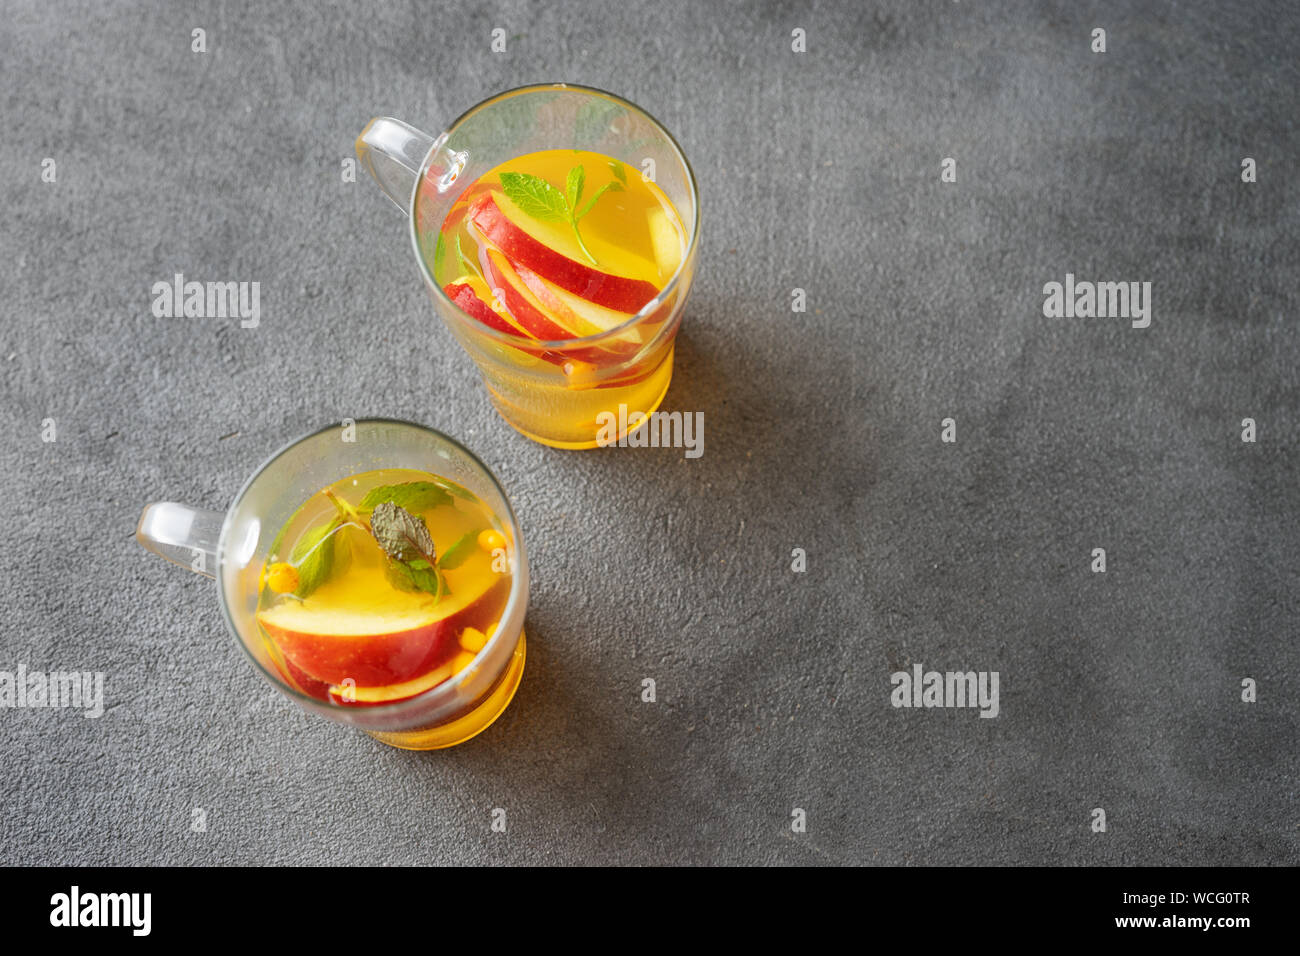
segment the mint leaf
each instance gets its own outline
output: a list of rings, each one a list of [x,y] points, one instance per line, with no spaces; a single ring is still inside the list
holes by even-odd
[[[570,210],[576,209],[580,200],[585,178],[585,169],[581,164],[570,169],[566,182],[566,192],[567,204]]]
[[[446,233],[439,232],[435,248],[433,270],[435,277],[440,277],[442,273],[447,251]],[[457,234],[457,244],[459,240],[459,234]]]
[[[610,159],[608,165],[616,179],[625,186],[627,181],[626,174],[623,164],[616,160]]]
[[[342,524],[337,518],[328,523],[311,529],[299,539],[290,556],[290,562],[296,566],[300,582],[294,593],[304,599],[328,578],[333,568],[335,556],[335,532]]]
[[[600,187],[581,210],[576,214],[576,219],[581,219],[590,212],[592,208],[605,192],[610,191],[622,191],[623,187],[618,181],[611,181]]]
[[[570,221],[570,211],[564,195],[543,178],[526,173],[504,172],[499,176],[506,197],[526,214],[542,221]]]
[[[445,551],[439,560],[439,567],[445,570],[449,570],[457,568],[477,550],[477,532],[469,532],[464,535]]]
[[[395,560],[389,560],[387,567],[388,581],[400,590],[409,591],[421,590],[440,598],[445,592],[445,583],[440,572],[436,569],[422,562],[415,562],[408,564]],[[423,567],[414,566],[422,563]]]
[[[370,510],[387,501],[407,511],[420,512],[439,506],[452,503],[447,489],[440,484],[427,481],[417,481],[400,484],[380,486],[370,490],[362,499],[358,510]]]
[[[541,221],[563,221],[568,223],[581,250],[594,265],[597,261],[585,244],[578,227],[578,221],[589,212],[601,195],[610,190],[622,190],[622,184],[612,181],[601,187],[580,212],[576,211],[585,180],[585,169],[581,164],[570,169],[566,179],[566,192],[562,193],[543,178],[528,173],[504,172],[499,175],[506,197],[528,215]]]
[[[434,542],[423,519],[416,516],[390,501],[385,501],[375,506],[370,523],[372,535],[383,551],[390,557],[403,562],[412,562],[422,557],[432,567],[437,561]]]
[[[479,501],[476,495],[456,483],[446,479],[434,477],[433,483],[450,494],[475,503]]]

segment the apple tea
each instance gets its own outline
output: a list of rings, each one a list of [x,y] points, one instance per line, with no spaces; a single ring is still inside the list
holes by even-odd
[[[454,481],[420,470],[388,469],[349,476],[310,496],[281,529],[262,567],[257,620],[270,654],[286,681],[312,697],[347,706],[366,706],[403,700],[426,692],[470,667],[497,627],[511,591],[511,542],[506,528],[478,497]]]
[[[508,337],[507,358],[520,372],[515,379],[506,374],[487,383],[510,421],[526,433],[552,444],[571,444],[547,439],[544,434],[570,431],[577,437],[595,433],[597,415],[624,405],[647,413],[660,403],[671,376],[671,339],[650,349],[662,324],[629,322],[670,283],[681,265],[686,245],[685,230],[671,201],[641,170],[599,153],[565,148],[529,153],[500,164],[473,182],[454,203],[439,231],[432,270],[437,283],[456,306],[477,322]],[[570,392],[563,402],[539,393],[559,387]],[[556,372],[548,378],[529,373],[543,362]],[[567,346],[571,340],[601,335],[591,345]],[[590,439],[571,443],[573,447],[594,444]],[[539,417],[535,431],[528,424]]]

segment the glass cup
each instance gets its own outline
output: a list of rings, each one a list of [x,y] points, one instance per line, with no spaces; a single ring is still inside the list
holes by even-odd
[[[355,142],[359,160],[407,219],[412,248],[436,311],[477,365],[497,411],[511,426],[536,441],[560,448],[591,448],[623,437],[603,412],[624,423],[638,411],[648,415],[660,405],[672,376],[674,341],[694,275],[699,234],[698,193],[694,175],[678,144],[653,118],[632,104],[606,92],[562,83],[521,88],[497,95],[470,109],[436,138],[392,118],[373,118]],[[687,236],[681,266],[659,294],[623,324],[598,335],[530,343],[530,351],[519,350],[520,338],[491,328],[462,312],[435,281],[432,267],[438,236],[449,210],[467,187],[502,162],[543,149],[581,149],[609,155],[653,180],[675,206]],[[614,359],[592,363],[593,354]],[[629,411],[623,419],[617,415],[621,404]]]
[[[525,661],[524,618],[528,592],[528,568],[520,528],[504,491],[487,467],[459,443],[436,431],[412,423],[382,419],[368,419],[331,426],[293,442],[272,456],[251,476],[224,515],[165,501],[145,506],[135,535],[142,546],[166,559],[217,580],[219,600],[228,628],[265,678],[300,705],[331,720],[356,726],[384,743],[405,749],[424,750],[455,746],[482,731],[504,711],[519,685]],[[296,687],[256,620],[261,572],[277,533],[308,498],[330,484],[356,473],[389,468],[414,469],[449,478],[475,494],[500,520],[506,530],[508,558],[512,572],[511,590],[496,630],[470,665],[444,682],[414,697],[386,704],[351,706],[309,696]]]

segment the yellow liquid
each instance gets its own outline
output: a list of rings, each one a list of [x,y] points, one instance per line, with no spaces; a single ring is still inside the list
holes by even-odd
[[[466,189],[446,217],[434,257],[434,277],[445,292],[462,285],[520,336],[518,347],[502,346],[500,338],[457,331],[464,345],[477,360],[498,411],[513,426],[533,439],[561,448],[595,447],[603,413],[617,415],[620,405],[649,414],[659,406],[671,380],[673,330],[665,329],[672,310],[667,307],[600,341],[599,349],[563,348],[541,357],[530,343],[563,341],[619,328],[669,284],[682,264],[686,236],[675,207],[655,183],[644,180],[640,170],[597,153],[573,150],[547,150],[519,156],[491,170]],[[504,218],[554,254],[593,272],[640,284],[637,295],[599,302],[556,278],[574,266],[541,266],[496,236],[485,233],[475,212],[486,195]],[[541,215],[514,199],[501,174],[529,175],[549,184],[551,198],[564,196],[562,208],[584,212],[575,228],[566,218]],[[537,297],[519,290],[494,267],[494,254],[509,265],[528,267],[547,288]],[[568,202],[569,175],[579,166],[583,171],[582,191],[575,205]]]
[[[346,706],[365,706],[405,699],[432,689],[471,665],[497,627],[511,589],[509,532],[476,495],[445,479],[415,470],[390,469],[362,473],[332,484],[306,501],[285,526],[264,566],[258,616],[264,639],[286,682],[313,697]],[[424,521],[434,542],[443,581],[441,596],[411,585],[366,529],[368,508],[349,521],[342,518],[336,499],[357,510],[368,492],[382,486],[400,487],[413,482],[435,483],[445,492],[429,491],[436,503],[406,509]],[[304,593],[273,591],[273,567],[283,562],[297,567],[301,581],[308,576],[308,562],[328,548],[327,572],[315,587]],[[318,531],[333,526],[325,536]]]

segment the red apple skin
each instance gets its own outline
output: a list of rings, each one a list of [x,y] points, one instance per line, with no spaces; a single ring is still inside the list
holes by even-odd
[[[481,298],[470,285],[463,283],[450,283],[442,289],[456,305],[473,318],[498,331],[511,335],[520,340],[518,344],[511,343],[513,347],[529,354],[535,355],[552,364],[561,367],[570,359],[554,351],[530,347],[526,342],[535,341],[526,337],[517,329],[512,326],[485,302]]]
[[[405,696],[383,700],[369,701],[354,699],[350,700],[329,689],[329,685],[326,685],[327,689],[326,694],[329,701],[337,705],[349,707],[371,707],[384,706],[401,701],[408,700],[421,695],[431,689],[436,684],[424,690]]]
[[[536,273],[519,263],[513,263],[516,274],[539,301],[557,318],[568,325],[571,335],[578,335],[576,329],[588,324],[549,290]],[[601,346],[603,350],[615,355],[629,357],[638,351],[639,346],[631,342],[623,341],[612,341]],[[593,334],[599,334],[605,330],[597,329]]]
[[[501,254],[491,249],[486,257],[486,277],[495,290],[499,289],[506,308],[520,325],[530,333],[540,339],[557,340],[576,340],[577,336],[557,324],[530,303],[521,291],[521,281],[516,273],[511,277],[512,267],[498,259]],[[565,360],[574,359],[596,366],[603,366],[622,361],[624,356],[599,347],[565,348]]]
[[[470,219],[483,235],[507,256],[563,289],[597,304],[617,311],[635,313],[658,294],[659,290],[653,283],[614,275],[587,266],[552,249],[511,221],[489,194],[474,200],[469,209]]]
[[[309,677],[327,684],[340,685],[350,678],[358,686],[384,686],[403,683],[427,673],[460,648],[457,639],[464,627],[484,629],[497,621],[509,593],[509,578],[502,576],[482,595],[463,608],[437,621],[401,632],[367,636],[314,634],[291,631],[262,620],[262,626],[279,647],[285,658]]]
[[[265,621],[262,625],[289,661],[311,677],[329,684],[341,684],[350,678],[358,685],[380,685],[403,682],[432,668],[441,654],[441,643],[454,632],[441,621],[400,632],[380,635],[319,635],[286,630]]]
[[[397,700],[406,700],[410,697],[387,701],[367,701],[349,700],[331,691],[327,691],[327,698],[330,702],[340,706],[353,707],[371,707],[384,705],[397,702]]]
[[[467,188],[457,199],[449,211],[439,229],[443,234],[450,234],[465,218],[474,199],[490,191],[492,187],[486,184],[474,184]],[[446,170],[439,166],[430,166],[420,184],[419,212],[424,213],[424,205],[436,202],[439,197],[436,182]],[[420,216],[422,226],[424,217]]]
[[[522,293],[520,284],[513,281],[516,277],[508,262],[504,263],[499,259],[500,254],[489,250],[485,262],[487,274],[494,295],[500,290],[502,299],[506,308],[521,326],[538,339],[547,340],[561,340],[578,338],[575,334],[565,329],[532,305]]]
[[[290,660],[286,657],[283,662],[288,678],[288,683],[310,697],[324,701],[330,700],[330,684],[311,677],[299,668]]]
[[[327,689],[327,698],[330,702],[340,706],[351,707],[369,707],[382,706],[403,700],[407,700],[414,696],[420,696],[417,694],[391,700],[379,701],[370,701],[350,700],[334,692]]]
[[[521,338],[519,332],[514,328],[476,294],[472,287],[466,283],[450,283],[442,289],[454,303],[466,313],[494,330]]]

